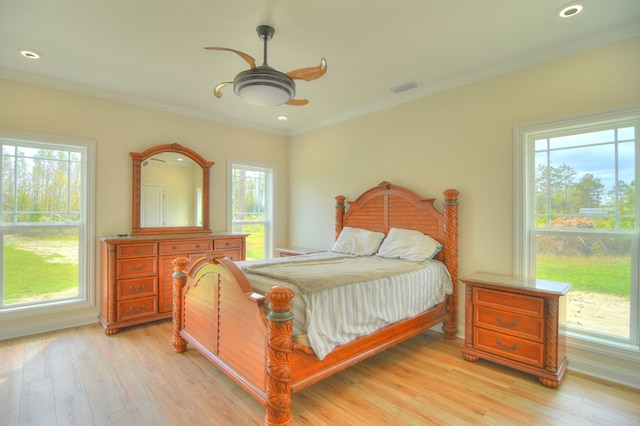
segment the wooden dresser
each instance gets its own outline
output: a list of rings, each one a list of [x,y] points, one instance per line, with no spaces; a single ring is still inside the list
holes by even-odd
[[[475,273],[460,280],[466,285],[465,298],[465,344],[462,350],[463,356],[467,361],[475,361],[482,358],[538,376],[539,380],[543,385],[554,388],[559,386],[567,367],[564,335],[559,335],[559,325],[564,323],[564,297],[572,287],[566,283],[486,273]]]
[[[235,261],[245,260],[246,234],[217,233],[213,234],[157,236],[118,237],[100,238],[100,295],[101,299],[99,320],[105,329],[105,334],[109,335],[117,333],[120,328],[164,318],[170,318],[172,314],[172,287],[173,259],[180,257],[198,258],[208,251],[215,250],[224,252],[227,257]]]

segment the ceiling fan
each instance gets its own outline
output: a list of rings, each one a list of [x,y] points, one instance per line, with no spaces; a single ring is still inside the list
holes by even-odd
[[[301,106],[309,103],[308,99],[294,99],[296,86],[294,80],[301,80],[310,81],[319,78],[325,74],[327,69],[327,62],[323,57],[319,66],[298,69],[285,73],[276,70],[267,64],[267,42],[272,39],[275,32],[273,27],[266,25],[261,25],[256,28],[259,37],[264,43],[264,59],[262,65],[256,66],[255,59],[249,55],[234,49],[222,47],[204,47],[208,50],[218,50],[234,52],[247,62],[252,67],[237,74],[233,81],[219,83],[214,90],[214,97],[221,98],[221,91],[225,86],[233,85],[235,93],[248,103],[261,106],[274,106],[283,104]]]

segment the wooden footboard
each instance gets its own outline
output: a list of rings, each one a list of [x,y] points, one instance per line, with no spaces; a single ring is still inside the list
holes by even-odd
[[[444,302],[417,316],[391,325],[336,348],[320,362],[310,348],[292,342],[292,321],[291,302],[295,294],[287,287],[273,287],[265,297],[254,293],[245,277],[235,264],[218,252],[212,252],[189,268],[189,258],[179,258],[174,261],[174,310],[172,343],[176,352],[185,352],[188,342],[255,398],[266,406],[265,425],[283,425],[291,423],[291,394],[420,333],[445,320],[447,316],[447,303]]]

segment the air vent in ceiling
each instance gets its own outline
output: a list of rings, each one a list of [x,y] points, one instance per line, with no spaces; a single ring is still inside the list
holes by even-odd
[[[419,85],[415,82],[413,81],[410,81],[406,82],[390,88],[389,90],[394,93],[400,93],[417,87]]]

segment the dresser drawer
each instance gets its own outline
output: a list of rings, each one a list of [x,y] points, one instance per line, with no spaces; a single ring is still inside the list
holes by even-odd
[[[533,340],[543,343],[544,337],[544,319],[540,318],[511,313],[507,311],[487,308],[483,307],[475,307],[474,312],[474,325],[480,327],[491,329],[502,333]]]
[[[117,246],[117,258],[133,257],[154,256],[157,254],[157,243],[144,243],[142,244],[121,244]]]
[[[198,252],[203,252],[208,251],[212,249],[212,240],[196,240],[194,241],[172,242],[160,243],[160,254],[165,255],[182,254]]]
[[[152,297],[139,298],[118,302],[117,307],[117,320],[121,321],[133,319],[141,317],[155,315],[157,311],[156,305],[157,301],[157,296],[150,296]]]
[[[479,305],[488,307],[503,311],[508,311],[542,318],[544,314],[544,298],[540,297],[530,296],[481,288],[473,288],[473,299],[474,305]]]
[[[473,347],[480,350],[491,353],[519,362],[539,367],[543,367],[544,363],[544,344],[527,340],[480,328],[474,328],[474,336]]]
[[[242,251],[238,250],[224,250],[223,252],[224,256],[228,258],[233,261],[238,261],[243,260],[242,253]]]
[[[153,276],[152,277],[140,278],[136,279],[120,280],[117,281],[117,288],[116,299],[121,300],[135,298],[144,296],[155,295],[157,292],[157,277]]]
[[[157,274],[157,258],[133,258],[129,259],[117,260],[116,273],[118,279],[123,278],[129,278],[147,276]]]
[[[227,238],[223,239],[214,239],[214,250],[224,251],[236,249],[241,249],[243,244],[243,239],[239,238]]]

